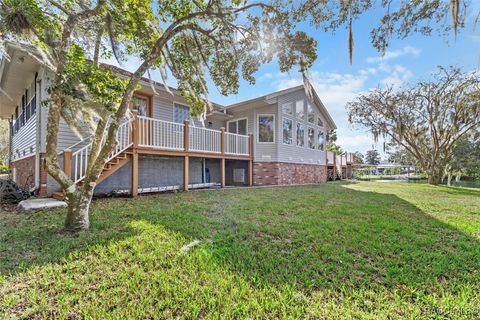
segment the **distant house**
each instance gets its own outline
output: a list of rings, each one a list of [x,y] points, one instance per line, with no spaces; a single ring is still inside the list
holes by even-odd
[[[317,94],[313,91],[313,100],[308,99],[303,85],[283,90],[229,106],[216,105],[203,122],[191,117],[188,104],[175,89],[170,89],[171,95],[162,84],[154,83],[156,95],[145,78],[141,83],[141,89],[136,92],[131,107],[133,116],[120,127],[117,137],[118,145],[97,182],[95,194],[156,192],[165,190],[233,186],[325,183],[327,179],[348,178],[351,174],[351,154],[337,156],[326,151],[326,133],[337,127]],[[10,46],[9,53],[11,59],[0,62],[0,117],[9,119],[11,124],[11,152],[10,163],[13,179],[18,183],[38,192],[40,196],[59,196],[59,185],[45,171],[42,164],[46,148],[46,132],[48,108],[39,104],[48,98],[49,74],[35,59]],[[80,139],[62,120],[58,140],[58,151],[64,170],[78,183],[84,178],[91,140],[86,134]],[[130,75],[127,71],[111,66],[113,71],[123,76]]]

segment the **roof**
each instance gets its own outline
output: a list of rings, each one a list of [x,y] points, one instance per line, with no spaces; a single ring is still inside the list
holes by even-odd
[[[295,92],[301,90],[305,90],[305,86],[306,85],[302,84],[297,86],[270,93],[259,97],[237,103],[225,107],[227,110],[239,108],[243,106],[249,105],[254,103],[263,101],[268,103],[268,101],[276,98],[280,96]],[[311,88],[314,102],[318,107],[321,112],[332,129],[337,129],[336,125],[325,106],[316,92],[311,85]]]
[[[8,118],[14,113],[19,100],[25,92],[25,88],[33,81],[36,72],[40,66],[41,54],[36,47],[25,44],[15,44],[8,42],[6,45],[6,56],[3,56],[0,65],[0,118]]]
[[[41,64],[29,55],[20,57],[21,64],[17,61],[20,58],[14,56],[10,61],[3,57],[0,66],[0,95],[0,110],[7,107],[10,114],[16,105],[15,101],[20,91],[24,89],[18,79],[10,79],[13,73],[17,75],[18,72],[10,72],[10,67],[13,63],[17,69],[22,67],[27,58],[32,63],[25,69],[23,73],[38,67]],[[304,84],[271,93],[253,99],[247,100],[234,104],[226,106],[216,103],[211,104],[216,108],[222,110],[244,107],[256,102],[264,102],[268,103],[279,96],[285,95],[300,90],[305,90]],[[312,86],[313,100],[325,117],[331,128],[336,129],[336,125],[319,97]],[[167,86],[162,83],[143,77],[140,79],[145,85],[152,84],[158,89],[166,92],[170,92],[176,96],[181,97],[180,92],[175,88]],[[21,52],[26,50],[35,54],[35,48],[29,45],[19,45],[9,43],[7,46],[9,55],[13,57],[16,52]],[[101,62],[101,66],[109,69],[115,73],[129,78],[133,73],[119,67]],[[18,91],[14,97],[7,96],[8,92]],[[42,54],[38,52],[38,57]],[[20,78],[24,79],[24,74]]]
[[[304,88],[303,84],[298,86],[282,90],[267,94],[262,96],[247,100],[237,103],[226,106],[224,108],[228,109],[227,110],[231,108],[235,108],[243,105],[250,104],[254,102],[265,100],[269,100],[281,95],[287,94]]]

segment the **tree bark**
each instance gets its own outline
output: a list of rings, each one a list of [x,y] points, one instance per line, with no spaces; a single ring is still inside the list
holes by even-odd
[[[67,195],[68,211],[65,222],[65,230],[72,232],[77,232],[83,230],[89,229],[89,209],[93,194],[93,190],[86,190],[83,188],[78,188],[75,192]]]
[[[450,186],[451,186],[452,177],[452,173],[449,171],[447,175],[447,185]]]
[[[428,176],[428,183],[432,185],[436,185],[440,184],[441,178],[441,176],[437,174],[432,174]]]
[[[461,171],[457,171],[455,180],[456,182],[460,182],[461,180],[461,175],[462,175]]]

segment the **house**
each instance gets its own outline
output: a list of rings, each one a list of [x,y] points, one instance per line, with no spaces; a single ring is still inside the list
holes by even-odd
[[[303,85],[298,86],[225,107],[216,103],[204,121],[191,118],[188,105],[175,88],[168,90],[161,84],[142,79],[140,89],[135,94],[131,108],[133,116],[121,125],[117,137],[118,144],[97,182],[95,194],[157,192],[165,190],[233,186],[323,183],[328,179],[351,178],[352,155],[348,154],[339,156],[326,151],[326,133],[337,127],[315,91],[312,100],[308,98]],[[3,59],[0,65],[0,118],[9,119],[11,126],[11,154],[10,163],[13,180],[31,190],[36,190],[40,196],[61,196],[59,186],[46,172],[43,165],[46,147],[46,133],[48,106],[41,102],[48,100],[49,74],[33,55],[27,55],[14,46],[8,46],[10,60]],[[62,119],[58,139],[58,153],[63,169],[78,183],[84,178],[91,141],[87,134],[79,138]],[[129,76],[128,72],[112,66],[113,71],[123,76]]]

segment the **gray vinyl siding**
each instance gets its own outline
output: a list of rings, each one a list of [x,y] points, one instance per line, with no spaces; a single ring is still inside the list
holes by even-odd
[[[327,124],[326,119],[321,113],[318,107],[314,103],[310,102],[315,113],[315,122],[313,125],[307,122],[306,106],[308,99],[303,89],[289,94],[278,97],[278,112],[277,116],[278,134],[279,138],[277,142],[278,148],[278,162],[296,163],[326,165],[326,154],[325,150],[326,146],[324,146],[324,151],[317,150],[317,136],[319,127],[317,125],[317,117],[321,118],[324,125],[322,129],[326,140]],[[284,116],[287,118],[293,120],[293,132],[292,136],[293,140],[291,145],[283,144],[283,123],[282,104],[290,102],[294,103],[299,100],[303,100],[305,109],[305,119],[303,120],[296,119],[295,114],[292,116]],[[296,139],[296,127],[298,122],[305,124],[305,147],[298,147]],[[308,127],[313,127],[315,130],[315,149],[308,148]]]
[[[229,121],[233,121],[246,118],[247,120],[247,133],[249,134],[253,134],[254,130],[254,111],[253,109],[251,110],[246,110],[234,112],[226,111],[229,112],[233,117],[224,123],[226,129],[227,128],[227,124]]]
[[[171,100],[156,96],[154,96],[152,104],[152,117],[156,119],[165,121],[174,122],[174,111],[173,107],[174,103],[173,99]],[[210,120],[208,119],[204,121],[206,127],[209,121],[213,122],[212,123],[212,129],[219,129],[225,125],[224,121],[214,120]],[[192,125],[199,127],[204,126],[200,120],[194,119]],[[187,105],[184,103],[180,103],[178,104]]]
[[[152,117],[159,120],[167,121],[172,122],[173,120],[173,100],[170,100],[155,96],[153,98],[153,103]]]
[[[278,161],[278,151],[277,144],[279,136],[278,135],[278,121],[277,108],[276,104],[273,104],[246,110],[236,111],[229,110],[228,112],[233,116],[229,121],[247,118],[247,132],[253,135],[254,161],[259,162],[274,162]],[[257,116],[261,114],[270,114],[275,116],[275,124],[274,143],[258,143],[258,137]]]
[[[224,128],[226,128],[226,121],[224,121],[216,119],[211,119],[207,117],[206,122],[205,120],[205,124],[208,128],[208,123],[211,122],[212,124],[210,128],[212,129],[219,130],[223,127]]]
[[[278,144],[279,136],[278,125],[277,104],[267,106],[254,109],[252,120],[254,141],[253,145],[254,147],[254,161],[259,162],[278,162]],[[274,115],[275,117],[274,121],[275,121],[274,143],[258,143],[258,125],[257,121],[258,115]]]
[[[11,162],[16,161],[28,157],[36,155],[36,143],[37,113],[35,113],[28,121],[12,138],[12,149]]]
[[[79,136],[73,132],[63,119],[60,122],[59,128],[58,139],[57,151],[60,152],[71,147],[73,145],[88,137],[88,133],[85,131],[81,133],[81,136]],[[78,145],[78,148],[76,146],[73,151],[75,151],[76,150],[82,146]]]

